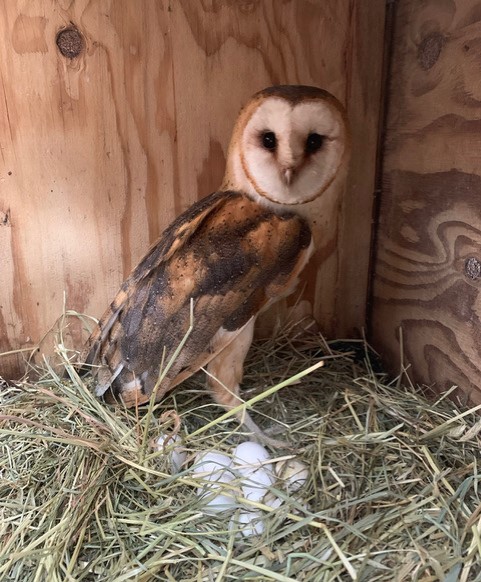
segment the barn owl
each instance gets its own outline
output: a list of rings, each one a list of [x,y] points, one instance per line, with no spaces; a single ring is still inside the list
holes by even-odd
[[[228,152],[225,177],[219,190],[192,205],[165,230],[124,283],[87,342],[86,361],[96,379],[96,393],[111,401],[121,399],[128,407],[148,402],[154,390],[156,400],[200,369],[206,369],[208,388],[215,402],[229,410],[242,402],[239,391],[244,361],[251,343],[256,317],[274,302],[294,291],[300,274],[313,251],[313,241],[309,224],[297,211],[299,206],[321,197],[346,162],[348,135],[345,110],[332,95],[316,87],[300,86],[275,86],[256,93],[238,115]],[[273,444],[244,410],[238,420],[261,441]]]

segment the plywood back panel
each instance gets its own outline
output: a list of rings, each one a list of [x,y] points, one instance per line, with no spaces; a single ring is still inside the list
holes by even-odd
[[[335,192],[329,206],[311,209],[320,250],[308,273],[306,295],[328,334],[348,333],[364,325],[375,151],[379,105],[384,13],[384,1],[245,0],[237,1],[133,0],[10,0],[0,6],[0,30],[3,46],[0,56],[0,352],[34,345],[66,307],[99,317],[121,283],[152,242],[177,214],[218,187],[223,173],[230,132],[239,109],[252,93],[266,86],[281,83],[303,83],[326,87],[345,103],[354,129],[352,171],[340,206]],[[55,41],[58,31],[74,25],[84,42],[84,50],[75,59],[62,56]],[[0,372],[9,377],[19,370],[19,357],[0,359]]]
[[[427,384],[439,392],[457,386],[460,398],[479,404],[481,400],[481,80],[479,72],[481,60],[481,1],[398,1],[391,70],[381,212],[377,252],[373,322],[373,341],[394,371],[399,370],[400,356],[399,329],[402,329],[404,363],[415,381]]]

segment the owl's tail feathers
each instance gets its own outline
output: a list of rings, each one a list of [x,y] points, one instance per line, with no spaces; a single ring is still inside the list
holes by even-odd
[[[79,356],[76,367],[76,370],[80,377],[84,378],[91,376],[94,380],[91,386],[91,390],[96,396],[100,397],[106,395],[107,391],[114,392],[113,383],[115,379],[122,371],[124,365],[119,365],[113,373],[107,364],[102,362],[100,356],[102,343],[98,327],[87,341]]]
[[[78,371],[83,377],[89,373],[98,379],[100,395],[106,391],[116,377],[121,373],[123,366],[120,366],[121,362],[115,330],[118,322],[118,316],[122,308],[123,303],[120,303],[119,296],[125,301],[125,294],[119,294],[110,305],[91,333],[79,357],[78,364]]]
[[[81,377],[91,376],[93,380],[89,388],[97,397],[102,398],[107,404],[117,404],[121,403],[125,406],[130,407],[141,405],[147,403],[151,393],[148,389],[148,373],[136,376],[122,359],[118,350],[113,349],[104,354],[97,341],[91,344],[87,343],[80,357],[77,371]]]
[[[100,341],[92,341],[92,335],[86,343],[79,355],[76,365],[76,369],[80,376],[83,377],[90,373],[95,376],[98,368],[97,361],[98,363],[98,356],[100,348]]]

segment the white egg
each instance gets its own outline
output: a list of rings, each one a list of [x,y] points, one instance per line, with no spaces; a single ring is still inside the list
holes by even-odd
[[[268,489],[274,482],[274,476],[268,470],[261,467],[243,478],[241,485],[244,498],[254,501],[261,501],[266,494]]]
[[[187,457],[187,453],[182,445],[182,438],[177,434],[170,435],[165,433],[161,433],[156,442],[155,447],[159,450],[164,451],[167,453],[173,474],[178,473],[181,469],[185,462]]]
[[[234,475],[231,469],[232,459],[225,454],[215,451],[208,452],[199,454],[196,458],[192,469],[194,478],[200,483],[197,489],[197,495],[206,500],[206,510],[214,512],[219,512],[231,509],[236,506],[235,495],[236,493],[233,487],[224,487],[234,479]]]
[[[238,471],[242,475],[249,475],[261,467],[268,471],[272,471],[272,464],[266,463],[270,458],[268,451],[261,445],[252,441],[247,441],[238,445],[233,452],[233,463]]]
[[[307,502],[301,499],[298,501],[299,505],[300,506],[292,508],[292,512],[294,515],[298,515],[305,516],[307,512],[308,513],[312,513],[312,509],[311,505]]]
[[[236,516],[233,516],[231,522],[233,527],[238,528],[244,537],[260,536],[264,531],[264,526],[262,513],[259,511],[245,511]]]
[[[233,477],[231,469],[232,463],[232,459],[226,454],[216,451],[210,451],[206,452],[200,453],[196,456],[192,469],[194,474],[209,481],[218,481],[225,482],[225,478],[230,481]]]
[[[296,492],[302,487],[309,477],[309,470],[306,464],[294,458],[285,460],[276,463],[276,473],[279,478],[283,480],[285,486],[288,492]]]
[[[206,492],[201,496],[208,501],[205,504],[204,510],[208,513],[219,513],[227,511],[229,512],[233,510],[238,506],[236,502],[235,497],[232,495],[215,494],[215,493],[211,491],[210,492]]]
[[[278,508],[282,505],[283,501],[283,500],[273,493],[272,492],[268,492],[265,496],[262,502],[273,509],[277,509]]]

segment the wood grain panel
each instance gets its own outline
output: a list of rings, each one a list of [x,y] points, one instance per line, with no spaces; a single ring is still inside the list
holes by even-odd
[[[160,11],[151,4],[143,11],[135,10],[134,3],[116,1],[114,10],[110,2],[55,2],[5,2],[0,9],[0,29],[4,45],[0,58],[1,86],[0,133],[2,140],[0,210],[9,213],[6,246],[2,244],[1,309],[4,330],[1,349],[24,347],[36,342],[62,312],[65,292],[67,308],[98,314],[107,303],[132,265],[148,245],[150,232],[156,230],[155,215],[147,210],[154,194],[158,213],[164,204],[155,185],[156,165],[148,164],[148,156],[162,149],[162,126],[150,134],[149,115],[157,108],[168,109],[168,104],[152,87],[164,36],[159,35],[153,18]],[[65,59],[56,48],[56,34],[71,22],[75,23],[85,40],[85,49],[77,59]],[[9,367],[16,364],[1,361],[2,372],[9,376]]]
[[[65,292],[67,308],[99,316],[128,272],[167,224],[190,204],[219,187],[231,128],[239,109],[253,92],[275,83],[304,83],[326,87],[345,103],[356,131],[353,170],[341,205],[342,182],[316,206],[309,208],[320,250],[307,275],[306,295],[328,334],[349,332],[364,324],[375,151],[380,94],[384,1],[296,0],[199,0],[138,0],[12,0],[0,6],[0,32],[5,46],[0,53],[0,259],[0,351],[33,346],[62,312]],[[58,31],[72,23],[84,37],[85,49],[76,59],[62,57],[55,42]],[[19,359],[1,358],[0,371],[8,377],[18,370]],[[363,127],[367,142],[356,132]]]
[[[481,404],[481,101],[481,84],[479,72],[481,61],[481,2],[456,0],[418,2],[414,0],[398,1],[389,97],[382,198],[374,290],[373,341],[393,367],[399,366],[400,352],[398,329],[402,328],[405,365],[411,365],[410,372],[414,380],[429,385],[439,392],[458,385],[458,396],[465,401]]]

